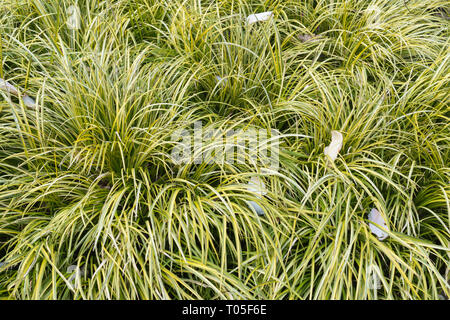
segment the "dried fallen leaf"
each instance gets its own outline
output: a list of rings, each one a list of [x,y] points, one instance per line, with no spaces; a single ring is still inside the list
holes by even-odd
[[[248,25],[255,23],[259,21],[264,21],[268,20],[273,16],[273,12],[271,11],[267,11],[269,12],[265,12],[256,14],[252,14],[248,16],[246,20]]]
[[[337,131],[333,130],[332,132],[331,130],[332,140],[329,146],[325,147],[324,150],[325,155],[329,156],[333,163],[336,159],[340,150],[341,150],[343,143],[343,137],[341,133]]]
[[[2,90],[17,96],[19,95],[17,88],[12,85],[5,80],[1,78],[0,79],[0,90]]]
[[[259,179],[259,177],[252,177],[249,182],[248,185],[247,190],[254,193],[258,194],[259,196],[263,196],[267,194],[267,190],[266,190],[264,182]]]
[[[227,82],[228,84],[228,79],[225,79],[219,76],[215,76],[216,79],[218,84],[223,88],[226,87]]]
[[[84,271],[83,271],[76,265],[70,265],[67,269],[66,273],[73,274],[69,277],[68,281],[76,288],[77,288],[77,284],[76,282],[74,283],[75,279],[80,277],[84,275]]]
[[[262,181],[257,177],[252,177],[248,184],[247,190],[256,194],[259,199],[263,198],[261,197],[267,194],[267,192],[264,182]],[[265,214],[264,210],[254,201],[246,201],[249,206],[254,209],[256,213],[261,216]]]
[[[368,269],[367,272],[367,285],[369,289],[373,289],[378,290],[382,288],[381,280],[379,274],[380,270],[378,266],[371,264]]]
[[[373,222],[369,223],[369,227],[372,233],[374,233],[380,241],[384,240],[388,237],[388,233],[382,230],[381,227],[385,230],[389,230],[389,228],[386,222],[381,214],[377,209],[373,208],[369,214],[369,221]]]
[[[310,35],[308,34],[300,34],[299,36],[298,34],[298,39],[303,42],[307,42],[313,40],[315,40],[320,37],[321,36],[319,36],[315,34]]]
[[[4,79],[0,78],[0,90],[2,90],[14,95],[18,97],[21,97],[24,103],[27,107],[34,108],[36,107],[36,104],[34,100],[26,94],[24,94],[20,95],[19,90]]]
[[[246,201],[249,206],[254,209],[257,214],[261,216],[266,214],[265,213],[263,209],[262,209],[260,205],[259,205],[254,201],[249,200],[247,201]]]

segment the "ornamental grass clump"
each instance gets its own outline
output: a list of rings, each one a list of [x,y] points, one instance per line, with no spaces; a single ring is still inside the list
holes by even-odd
[[[107,1],[1,0],[0,5],[0,297],[6,299],[436,299],[449,297],[450,241],[449,93],[450,69],[448,2],[441,0],[339,0],[271,1],[121,0]]]

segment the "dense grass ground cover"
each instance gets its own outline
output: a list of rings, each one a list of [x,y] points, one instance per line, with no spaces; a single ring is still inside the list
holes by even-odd
[[[36,107],[32,108],[6,90],[0,91],[0,263],[0,297],[22,299],[434,299],[449,293],[450,245],[449,89],[450,69],[448,2],[439,0],[306,1],[200,0],[118,0],[112,1],[0,0],[0,77],[35,99]],[[199,121],[205,126],[242,127],[277,130],[281,135],[278,171],[252,163],[176,164],[169,155],[177,143],[172,134]],[[386,220],[390,235],[381,242],[369,229],[368,214],[375,207]],[[344,145],[334,163],[324,154],[333,129],[342,133]],[[250,178],[258,177],[268,189],[264,197],[246,188]],[[247,26],[247,15],[273,10],[273,18]],[[67,23],[74,13],[73,4],[80,9],[79,29]],[[266,214],[257,216],[246,201],[256,201]]]

